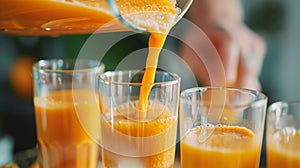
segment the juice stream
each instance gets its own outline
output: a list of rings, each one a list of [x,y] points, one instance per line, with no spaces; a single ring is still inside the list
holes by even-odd
[[[147,104],[148,106],[148,97],[152,87],[155,79],[155,75],[158,62],[159,54],[164,44],[166,37],[166,35],[162,34],[155,33],[151,33],[151,35],[149,39],[149,51],[146,63],[146,68],[142,82],[142,84],[140,92],[140,97],[139,102],[140,100],[139,106],[139,110],[143,112],[147,110],[148,109]]]

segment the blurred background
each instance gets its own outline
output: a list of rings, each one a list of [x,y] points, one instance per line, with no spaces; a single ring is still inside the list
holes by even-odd
[[[0,139],[0,146],[5,143],[8,151],[10,146],[7,140],[13,143],[11,147],[13,153],[17,153],[24,150],[35,147],[36,143],[34,112],[32,98],[32,78],[31,67],[34,62],[40,59],[49,58],[65,58],[76,57],[82,46],[90,35],[72,35],[53,37],[23,37],[4,34],[0,34],[0,137],[7,137]],[[300,5],[300,0],[288,0],[284,1],[278,0],[244,0],[244,7],[246,16],[245,21],[252,29],[265,38],[268,48],[260,78],[262,86],[262,90],[269,98],[269,104],[279,100],[300,100],[300,89],[298,89],[300,82],[300,78],[299,74],[300,70],[300,55],[300,25],[299,12],[298,8]],[[114,46],[106,54],[103,61],[106,66],[106,70],[112,70],[124,56],[133,51],[147,46],[147,35],[131,35]],[[166,46],[171,45],[172,40],[168,40]],[[0,148],[0,162],[1,160],[1,155],[3,148]]]

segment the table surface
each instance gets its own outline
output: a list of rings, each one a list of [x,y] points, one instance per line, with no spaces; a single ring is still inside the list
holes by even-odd
[[[36,148],[31,148],[33,149],[29,149],[16,154],[15,155],[14,157],[16,162],[19,164],[21,164],[20,167],[28,167],[35,161],[36,161],[37,156],[37,152]],[[180,168],[180,160],[179,155],[176,155],[174,166],[174,168]],[[103,167],[100,161],[98,168],[103,168]],[[265,168],[264,164],[259,167],[261,168]]]

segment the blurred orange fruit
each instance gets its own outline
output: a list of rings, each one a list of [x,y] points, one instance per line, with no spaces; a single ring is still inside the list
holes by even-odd
[[[19,96],[27,98],[32,97],[33,93],[33,82],[32,71],[32,67],[36,60],[37,59],[32,56],[22,56],[18,58],[17,58],[13,64],[12,65],[10,72],[10,83],[13,89]]]

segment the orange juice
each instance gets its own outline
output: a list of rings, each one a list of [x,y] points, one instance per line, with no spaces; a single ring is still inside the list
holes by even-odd
[[[114,18],[108,12],[108,7],[104,1],[100,1],[98,2],[101,8],[97,9],[91,6],[78,3],[72,3],[69,1],[47,0],[2,0],[0,8],[0,27],[4,32],[9,33],[20,35],[50,35],[71,34],[75,34],[90,33],[95,31],[102,25],[112,20]],[[92,1],[90,1],[90,5],[92,5]]]
[[[300,166],[300,152],[299,154],[300,146],[300,131],[298,130],[299,131],[291,132],[287,135],[282,132],[277,132],[272,135],[269,136],[267,142],[267,164],[268,168],[280,168],[284,167],[293,168],[299,168]]]
[[[205,168],[220,168],[218,167],[227,168],[259,168],[260,152],[261,146],[255,140],[256,138],[253,132],[248,129],[243,127],[233,126],[214,126],[207,126],[197,127],[192,129],[186,134],[181,142],[181,168],[190,168],[194,167]]]
[[[94,94],[88,91],[81,91],[63,90],[61,91],[55,91],[51,92],[43,98],[35,98],[34,100],[37,129],[37,133],[39,148],[41,148],[41,154],[39,159],[44,167],[55,167],[59,168],[63,167],[82,168],[82,167],[95,168],[98,163],[98,158],[99,152],[97,142],[99,134],[99,125],[94,123],[99,123],[98,112],[97,104],[94,104],[89,101],[89,95]],[[78,97],[80,94],[80,100],[76,99],[76,104],[74,98]]]
[[[2,32],[20,35],[51,35],[92,33],[101,27],[101,32],[112,31],[128,31],[128,29],[115,19],[108,6],[106,0],[1,0],[0,11],[0,29]],[[177,10],[175,7],[175,2],[171,0],[141,0],[137,1],[133,0],[116,0],[116,3],[123,17],[134,24],[147,29],[147,31],[165,31],[160,29],[170,28],[165,25],[172,24],[176,18],[177,14]]]
[[[113,167],[136,167],[159,168],[168,168],[173,167],[174,163],[176,137],[177,117],[173,116],[171,112],[161,109],[154,109],[147,111],[146,116],[142,117],[156,116],[153,120],[145,121],[137,120],[142,116],[136,117],[141,113],[137,113],[137,109],[123,109],[115,113],[114,119],[109,120],[106,114],[102,114],[101,126],[103,145],[102,149],[103,163],[104,167],[108,168]],[[129,115],[131,118],[126,117],[122,114],[124,111],[133,113]]]
[[[164,42],[166,38],[166,35],[162,34],[154,33],[152,33],[149,39],[149,51],[146,63],[146,68],[144,76],[142,82],[142,86],[140,92],[140,100],[139,109],[142,111],[146,111],[148,107],[147,108],[148,102],[148,96],[152,87],[152,85],[154,81],[156,70],[158,62],[159,54],[161,49],[162,49]]]

